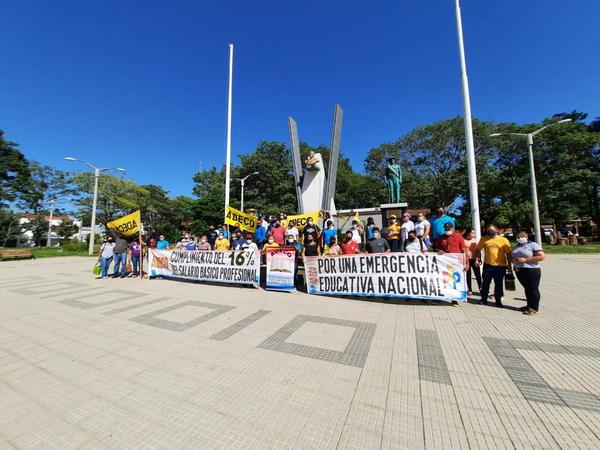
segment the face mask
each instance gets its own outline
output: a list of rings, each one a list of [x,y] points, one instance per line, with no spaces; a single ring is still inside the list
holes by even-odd
[[[206,239],[202,239],[201,241],[202,243],[206,243],[208,241]]]
[[[396,221],[396,219],[390,219],[391,224],[392,223],[395,223]]]
[[[451,230],[449,230],[444,233],[448,236],[451,236],[453,233],[453,231]]]
[[[489,230],[487,231],[487,235],[491,237],[495,237],[497,235],[497,231]]]
[[[273,243],[275,241],[273,239],[269,239],[268,241],[269,243]]]
[[[526,244],[528,242],[528,238],[526,237],[518,237],[517,240],[518,243],[521,244]]]
[[[293,243],[294,241],[294,239],[292,238],[290,238],[286,241],[289,243]]]
[[[418,217],[418,221],[421,222],[424,220],[424,217]]]
[[[329,225],[328,228],[329,230],[330,228],[330,230],[334,228],[333,225]]]
[[[311,222],[310,220],[307,224],[308,226],[312,226],[313,224],[312,220]]]
[[[374,238],[377,238],[375,239],[379,238],[380,234],[378,232],[374,232],[376,233],[373,233]]]

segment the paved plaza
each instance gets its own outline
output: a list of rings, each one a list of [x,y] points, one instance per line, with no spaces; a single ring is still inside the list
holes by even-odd
[[[252,288],[229,287],[162,280],[96,280],[91,273],[93,259],[72,257],[0,263],[0,448],[39,449],[185,449],[246,448],[275,449],[600,448],[600,255],[550,255],[543,265],[541,315],[529,318],[513,309],[524,305],[522,288],[505,296],[505,310],[468,303],[456,308],[443,304],[398,301],[384,302],[269,292]]]

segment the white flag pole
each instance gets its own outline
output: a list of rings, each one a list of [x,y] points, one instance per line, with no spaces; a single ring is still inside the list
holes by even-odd
[[[228,99],[227,128],[226,153],[226,164],[225,197],[225,213],[226,215],[226,210],[229,205],[230,185],[230,176],[231,154],[231,132],[232,110],[232,87],[233,65],[233,54],[234,48],[233,44],[229,44],[229,76]]]
[[[456,0],[456,10],[457,30],[459,49],[464,109],[464,123],[467,154],[470,202],[472,217],[472,226],[475,231],[476,238],[480,240],[481,234],[481,229],[476,168],[473,134],[469,88],[466,66],[462,25],[462,21],[459,0]]]

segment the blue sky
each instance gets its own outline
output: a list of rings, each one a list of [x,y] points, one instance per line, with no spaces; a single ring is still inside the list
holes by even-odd
[[[176,195],[191,195],[193,174],[201,167],[220,166],[225,158],[228,43],[235,43],[233,130],[233,157],[252,150],[261,139],[288,142],[287,115],[292,115],[298,122],[300,138],[314,145],[329,144],[334,103],[340,103],[344,109],[342,150],[359,170],[369,149],[381,143],[394,140],[418,125],[462,114],[462,107],[453,0],[333,1],[284,2],[280,1],[93,1],[3,1],[3,31],[0,43],[0,126],[28,157],[64,169],[76,169],[63,156],[72,155],[100,166],[123,166],[138,183],[157,183]],[[533,122],[555,113],[575,109],[589,113],[592,118],[600,115],[600,34],[598,28],[600,1],[518,0],[488,1],[462,0],[462,9],[473,113],[478,118],[500,121]]]

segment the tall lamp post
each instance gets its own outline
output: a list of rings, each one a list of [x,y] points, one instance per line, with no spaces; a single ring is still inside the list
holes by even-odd
[[[241,211],[244,212],[244,188],[246,179],[253,175],[257,175],[260,173],[258,172],[254,172],[241,179],[238,178],[238,179],[241,183]]]
[[[51,240],[52,227],[53,213],[55,205],[58,201],[64,198],[55,198],[57,197],[50,199],[47,203],[51,204],[50,205],[50,210],[49,221],[47,237],[47,248],[51,248]]]
[[[542,242],[539,208],[534,164],[533,151],[533,138],[547,128],[563,123],[571,122],[571,119],[564,119],[545,126],[531,133],[515,133],[511,132],[495,133],[491,134],[490,137],[496,137],[505,135],[522,136],[526,137],[528,146],[529,163],[531,183],[531,190],[533,209],[534,230],[536,243],[541,246]]]
[[[89,255],[92,255],[94,252],[94,245],[95,231],[96,219],[97,197],[98,185],[99,177],[101,173],[112,169],[110,168],[99,168],[87,162],[82,161],[77,159],[73,157],[65,157],[65,160],[70,161],[80,162],[88,167],[93,170],[95,179],[94,182],[94,188],[92,209],[91,226],[90,235],[90,239],[88,251]],[[116,168],[115,170],[122,173],[125,173],[125,169],[121,168]]]

